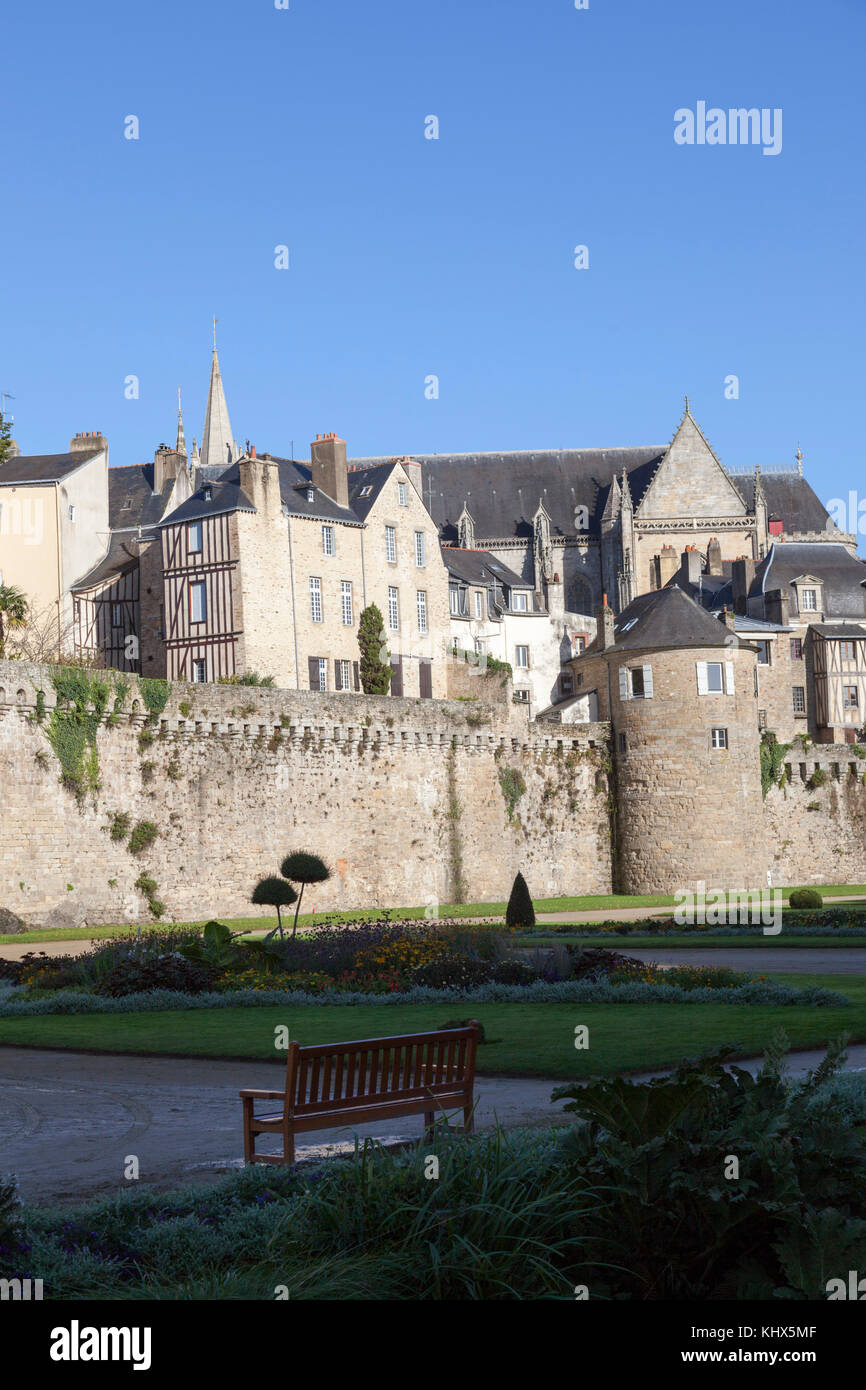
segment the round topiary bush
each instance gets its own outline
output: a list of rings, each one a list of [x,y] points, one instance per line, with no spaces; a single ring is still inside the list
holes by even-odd
[[[796,909],[819,909],[823,907],[823,899],[821,893],[814,889],[806,888],[799,888],[792,891],[789,896],[789,907]]]

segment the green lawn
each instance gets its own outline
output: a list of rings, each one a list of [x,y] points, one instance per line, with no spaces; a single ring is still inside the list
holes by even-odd
[[[795,985],[817,984],[844,992],[853,1002],[844,1008],[710,1005],[448,1004],[439,1006],[271,1007],[108,1015],[43,1016],[24,1019],[0,1019],[0,1045],[23,1045],[123,1053],[250,1059],[274,1058],[274,1029],[283,1024],[303,1044],[430,1030],[454,1018],[478,1017],[492,1041],[479,1051],[480,1074],[564,1078],[665,1067],[715,1044],[736,1044],[740,1056],[760,1054],[777,1028],[784,1028],[792,1047],[817,1046],[846,1031],[853,1042],[866,1040],[866,980],[857,977],[781,975],[773,977]],[[576,1051],[573,1044],[575,1026],[589,1026],[590,1050]]]
[[[614,895],[570,896],[534,900],[536,914],[578,911],[617,911],[624,908],[674,907],[677,901],[673,895]],[[0,945],[53,941],[100,940],[130,934],[137,929],[127,924],[70,929],[44,929],[15,934],[0,934]],[[503,901],[440,905],[439,912],[442,917],[491,917],[504,916],[507,904]],[[340,913],[300,914],[299,925],[308,926],[320,922],[326,917],[332,921],[350,922],[367,920],[376,914],[376,909],[369,908]],[[237,931],[246,930],[261,931],[273,924],[266,918],[220,918]],[[832,885],[817,887],[825,898],[861,894],[866,898],[866,885]],[[423,906],[390,909],[389,914],[396,919],[424,919],[427,910]],[[180,926],[203,926],[204,919],[174,924]],[[144,931],[165,927],[169,922],[142,927]],[[793,888],[781,888],[785,900]]]

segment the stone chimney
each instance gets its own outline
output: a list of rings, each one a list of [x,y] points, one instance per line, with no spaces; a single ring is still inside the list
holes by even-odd
[[[732,568],[732,589],[735,614],[744,615],[748,613],[748,595],[755,576],[756,565],[754,558],[741,556],[734,560]]]
[[[423,501],[423,492],[422,471],[421,464],[409,457],[404,457],[399,460],[407,476],[412,483],[416,491]]]
[[[108,440],[98,431],[78,432],[70,442],[69,453],[103,450],[108,448]]]
[[[734,612],[725,605],[720,619],[730,631],[736,631],[736,620]]]
[[[152,492],[156,494],[161,493],[168,482],[172,481],[187,471],[187,460],[185,455],[179,453],[163,443],[156,450],[154,455]]]
[[[788,626],[790,621],[790,613],[789,598],[787,592],[782,589],[776,589],[765,593],[764,600],[765,617],[767,621],[777,623],[782,626]]]
[[[282,513],[282,501],[280,491],[279,469],[277,461],[268,457],[257,458],[255,447],[251,447],[249,454],[242,455],[238,462],[240,488],[251,502],[260,516],[270,520],[280,519]]]
[[[615,636],[614,632],[615,618],[613,611],[607,603],[607,595],[603,594],[603,605],[598,615],[597,622],[597,642],[599,651],[606,651],[612,648],[615,642]]]
[[[702,563],[700,553],[694,546],[687,546],[681,557],[681,572],[688,583],[698,585],[702,575]]]
[[[311,446],[312,483],[341,507],[348,508],[347,446],[345,441],[332,432],[323,436],[318,436]]]
[[[664,588],[669,581],[675,574],[678,568],[676,552],[673,546],[666,544],[662,549],[661,553],[656,557],[659,582],[659,587]]]
[[[719,576],[723,575],[721,547],[717,537],[712,537],[709,543],[707,553],[707,570],[709,575]]]

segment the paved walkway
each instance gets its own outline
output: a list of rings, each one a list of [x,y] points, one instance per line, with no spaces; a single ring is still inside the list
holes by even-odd
[[[242,1164],[241,1109],[237,1093],[241,1086],[276,1088],[282,1080],[282,1067],[272,1063],[126,1057],[0,1047],[0,1172],[17,1172],[22,1195],[29,1201],[82,1200],[127,1189],[123,1166],[131,1154],[139,1159],[141,1183],[158,1190],[186,1182],[212,1179]],[[531,1078],[481,1078],[477,1079],[477,1127],[549,1124],[562,1110],[549,1099],[559,1081]],[[352,1150],[353,1128],[303,1135],[296,1152],[299,1159]],[[421,1136],[421,1116],[359,1127],[357,1133],[385,1140],[408,1140]],[[793,1054],[788,1067],[792,1075],[803,1074],[821,1061],[823,1049]],[[866,1070],[866,1043],[850,1048],[849,1069]],[[742,1064],[756,1070],[760,1060]]]

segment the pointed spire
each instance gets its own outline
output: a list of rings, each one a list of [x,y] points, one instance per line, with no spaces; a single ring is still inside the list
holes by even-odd
[[[214,319],[214,342],[210,381],[201,452],[201,466],[227,467],[236,455],[233,436],[222,382],[215,340],[215,325],[218,320]]]
[[[181,391],[178,387],[178,422],[177,431],[176,452],[181,455],[186,456],[187,452],[185,441],[182,414]]]
[[[198,464],[200,461],[200,457],[196,437],[194,437],[192,451],[190,457],[190,464]]]
[[[633,502],[626,470],[624,466],[622,474],[621,492],[622,498],[622,505],[624,509],[633,510]]]
[[[803,454],[799,442],[798,443],[797,452],[796,456],[798,473],[802,476],[803,472]]]
[[[690,409],[690,405],[689,396],[685,394],[685,405],[683,419],[684,419],[691,414]]]

